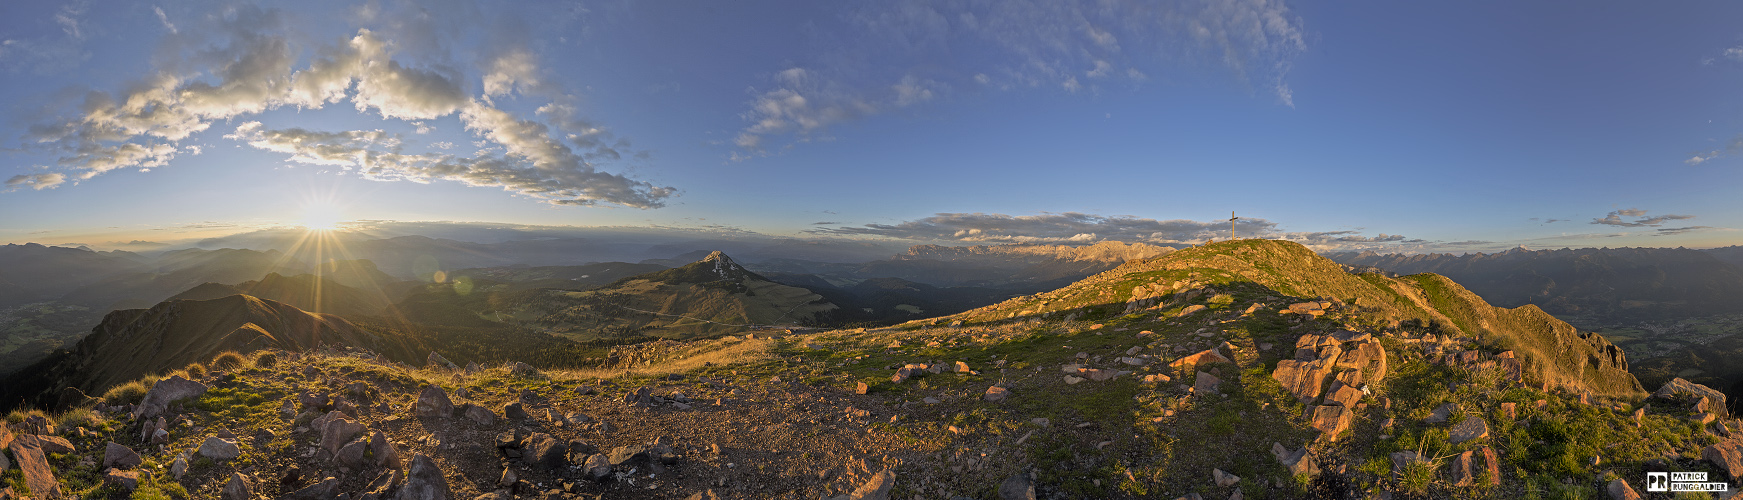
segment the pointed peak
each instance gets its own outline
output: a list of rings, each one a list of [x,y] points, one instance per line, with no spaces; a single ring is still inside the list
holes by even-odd
[[[734,264],[734,261],[722,251],[716,250],[710,253],[701,260],[701,262],[719,261],[728,264]]]

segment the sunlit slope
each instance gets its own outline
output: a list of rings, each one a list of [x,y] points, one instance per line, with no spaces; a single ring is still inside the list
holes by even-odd
[[[1624,352],[1599,335],[1580,331],[1531,305],[1510,309],[1496,307],[1445,277],[1428,273],[1394,278],[1376,274],[1350,274],[1338,264],[1292,242],[1271,240],[1238,240],[1179,250],[1154,259],[1134,261],[1055,291],[1012,299],[995,305],[928,322],[986,322],[1061,315],[1089,321],[1143,312],[1183,313],[1184,304],[1208,285],[1246,289],[1270,297],[1260,314],[1274,314],[1293,303],[1323,299],[1338,306],[1335,313],[1345,322],[1385,330],[1411,321],[1431,325],[1449,334],[1473,338],[1496,349],[1517,351],[1525,361],[1528,382],[1600,395],[1629,396],[1644,393],[1639,383],[1628,371]]]

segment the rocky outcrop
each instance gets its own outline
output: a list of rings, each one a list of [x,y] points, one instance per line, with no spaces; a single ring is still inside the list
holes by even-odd
[[[1341,405],[1350,406],[1361,397],[1352,392],[1326,393],[1327,382],[1335,379],[1339,385],[1333,388],[1337,391],[1346,388],[1359,393],[1359,388],[1380,381],[1386,376],[1388,369],[1386,352],[1379,342],[1367,334],[1348,331],[1340,331],[1329,335],[1304,335],[1297,340],[1295,358],[1279,361],[1271,376],[1304,403],[1313,404],[1323,395]]]
[[[133,412],[133,417],[137,419],[154,417],[163,413],[171,402],[197,396],[205,393],[209,389],[206,385],[176,375],[156,382]]]
[[[34,436],[28,435],[14,437],[8,448],[22,473],[27,487],[37,496],[52,499],[61,497],[60,485],[52,472],[43,451]]]
[[[1697,411],[1709,411],[1714,412],[1721,416],[1727,415],[1726,396],[1721,392],[1701,384],[1693,383],[1679,377],[1673,379],[1665,384],[1653,394],[1654,398],[1671,400],[1681,398],[1687,398],[1696,400],[1698,405],[1704,405],[1698,400],[1705,399],[1705,408],[1697,407]]]

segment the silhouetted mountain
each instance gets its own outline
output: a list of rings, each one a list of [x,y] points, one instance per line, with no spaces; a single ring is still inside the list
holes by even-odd
[[[136,254],[120,251],[98,252],[85,248],[55,247],[29,243],[24,245],[12,244],[0,246],[0,308],[25,303],[54,300],[72,291],[117,275],[147,271],[146,259]]]

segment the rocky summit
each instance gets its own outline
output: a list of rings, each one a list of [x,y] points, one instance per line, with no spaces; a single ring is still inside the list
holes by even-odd
[[[620,344],[594,368],[550,369],[514,359],[483,363],[439,352],[393,359],[361,348],[263,349],[237,359],[189,365],[113,387],[57,413],[15,411],[0,428],[6,470],[0,498],[449,499],[669,498],[922,499],[987,498],[1634,498],[1648,471],[1706,471],[1715,482],[1743,480],[1743,424],[1725,411],[1722,393],[1681,379],[1649,394],[1627,371],[1627,359],[1598,334],[1583,332],[1531,308],[1499,309],[1441,277],[1353,274],[1291,242],[1240,240],[1184,249],[1125,264],[1066,287],[948,316],[887,327],[802,332],[757,330],[710,337]]]

